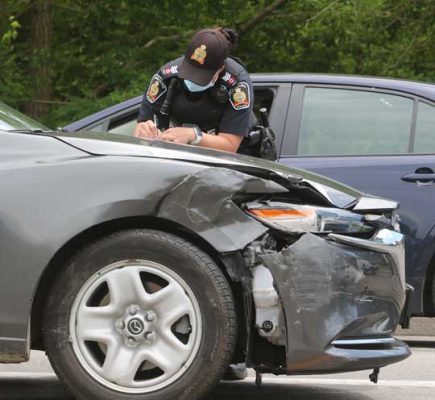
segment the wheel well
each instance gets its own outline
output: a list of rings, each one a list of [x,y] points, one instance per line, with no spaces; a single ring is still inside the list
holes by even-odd
[[[423,291],[423,302],[424,316],[431,317],[435,316],[435,310],[433,298],[434,298],[435,294],[433,291],[433,281],[435,278],[435,254],[434,254],[429,264],[426,275]]]
[[[153,217],[135,217],[110,221],[97,225],[82,232],[73,238],[60,249],[57,252],[46,267],[38,284],[32,305],[31,314],[31,349],[43,350],[42,335],[42,328],[41,324],[43,308],[49,292],[49,289],[62,268],[73,255],[81,248],[93,242],[113,233],[128,229],[154,229],[174,234],[196,245],[209,255],[216,263],[223,272],[227,279],[232,289],[235,300],[243,298],[240,286],[231,279],[225,265],[222,261],[218,252],[206,241],[194,232],[188,230],[182,226],[167,220]],[[239,308],[243,307],[238,300],[236,301],[237,315],[244,315]],[[244,337],[244,332],[239,332],[239,338]],[[239,326],[243,328],[244,324],[239,322]]]

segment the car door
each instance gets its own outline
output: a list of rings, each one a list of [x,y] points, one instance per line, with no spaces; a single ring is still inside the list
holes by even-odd
[[[428,268],[431,264],[435,246],[432,231],[435,221],[433,206],[435,202],[435,105],[428,101],[398,92],[361,87],[297,84],[293,86],[280,162],[295,167],[307,169],[340,181],[365,192],[399,201],[402,231],[406,236],[407,281],[416,288],[413,304],[413,313],[423,313],[423,293],[426,276],[431,280],[433,275]]]

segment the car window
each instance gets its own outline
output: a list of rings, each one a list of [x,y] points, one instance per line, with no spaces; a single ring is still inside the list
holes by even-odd
[[[130,109],[126,112],[111,119],[108,128],[108,132],[118,134],[129,136],[133,136],[133,134],[137,119],[140,105],[138,105],[136,109]]]
[[[297,154],[302,155],[358,155],[407,153],[409,149],[409,144],[413,112],[413,100],[405,97],[384,93],[350,89],[320,88],[305,88]]]
[[[118,134],[130,136],[133,136],[134,129],[136,125],[136,118],[134,118],[134,119],[120,124],[109,129],[108,132]]]
[[[254,112],[258,119],[260,114],[259,111],[262,108],[266,108],[269,114],[271,110],[275,94],[275,92],[270,88],[254,88]]]
[[[10,107],[4,103],[0,102],[0,129],[8,131],[11,130],[21,130],[19,129],[28,130],[42,130],[46,131],[50,130],[49,128],[36,121],[24,114]]]
[[[416,128],[415,134],[414,151],[416,153],[435,153],[435,107],[425,103],[419,102],[418,106]]]
[[[94,126],[91,126],[88,128],[85,129],[91,130],[95,132],[104,132],[104,130],[105,122],[101,122],[103,123],[100,123]]]

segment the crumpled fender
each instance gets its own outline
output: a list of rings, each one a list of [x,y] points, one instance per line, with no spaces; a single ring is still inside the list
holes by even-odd
[[[269,230],[269,229],[242,211],[232,200],[236,194],[267,194],[289,192],[286,188],[274,182],[225,168],[208,168],[188,176],[171,190],[161,203],[158,212],[158,216],[175,222],[197,233],[215,248],[218,252],[223,253],[240,250]]]

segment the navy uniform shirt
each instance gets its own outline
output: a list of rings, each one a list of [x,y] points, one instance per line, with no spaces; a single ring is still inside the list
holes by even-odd
[[[253,85],[248,73],[242,65],[232,58],[226,58],[224,68],[213,87],[201,92],[193,93],[188,91],[180,78],[173,99],[173,103],[170,114],[171,121],[176,127],[185,124],[195,124],[204,132],[212,131],[247,136],[251,128],[257,123],[253,111]],[[166,64],[154,75],[148,88],[144,95],[138,118],[138,122],[153,120],[155,115],[158,121],[162,121],[165,117],[161,114],[160,110],[166,96],[171,79],[178,77],[178,67],[181,63],[183,56]]]

